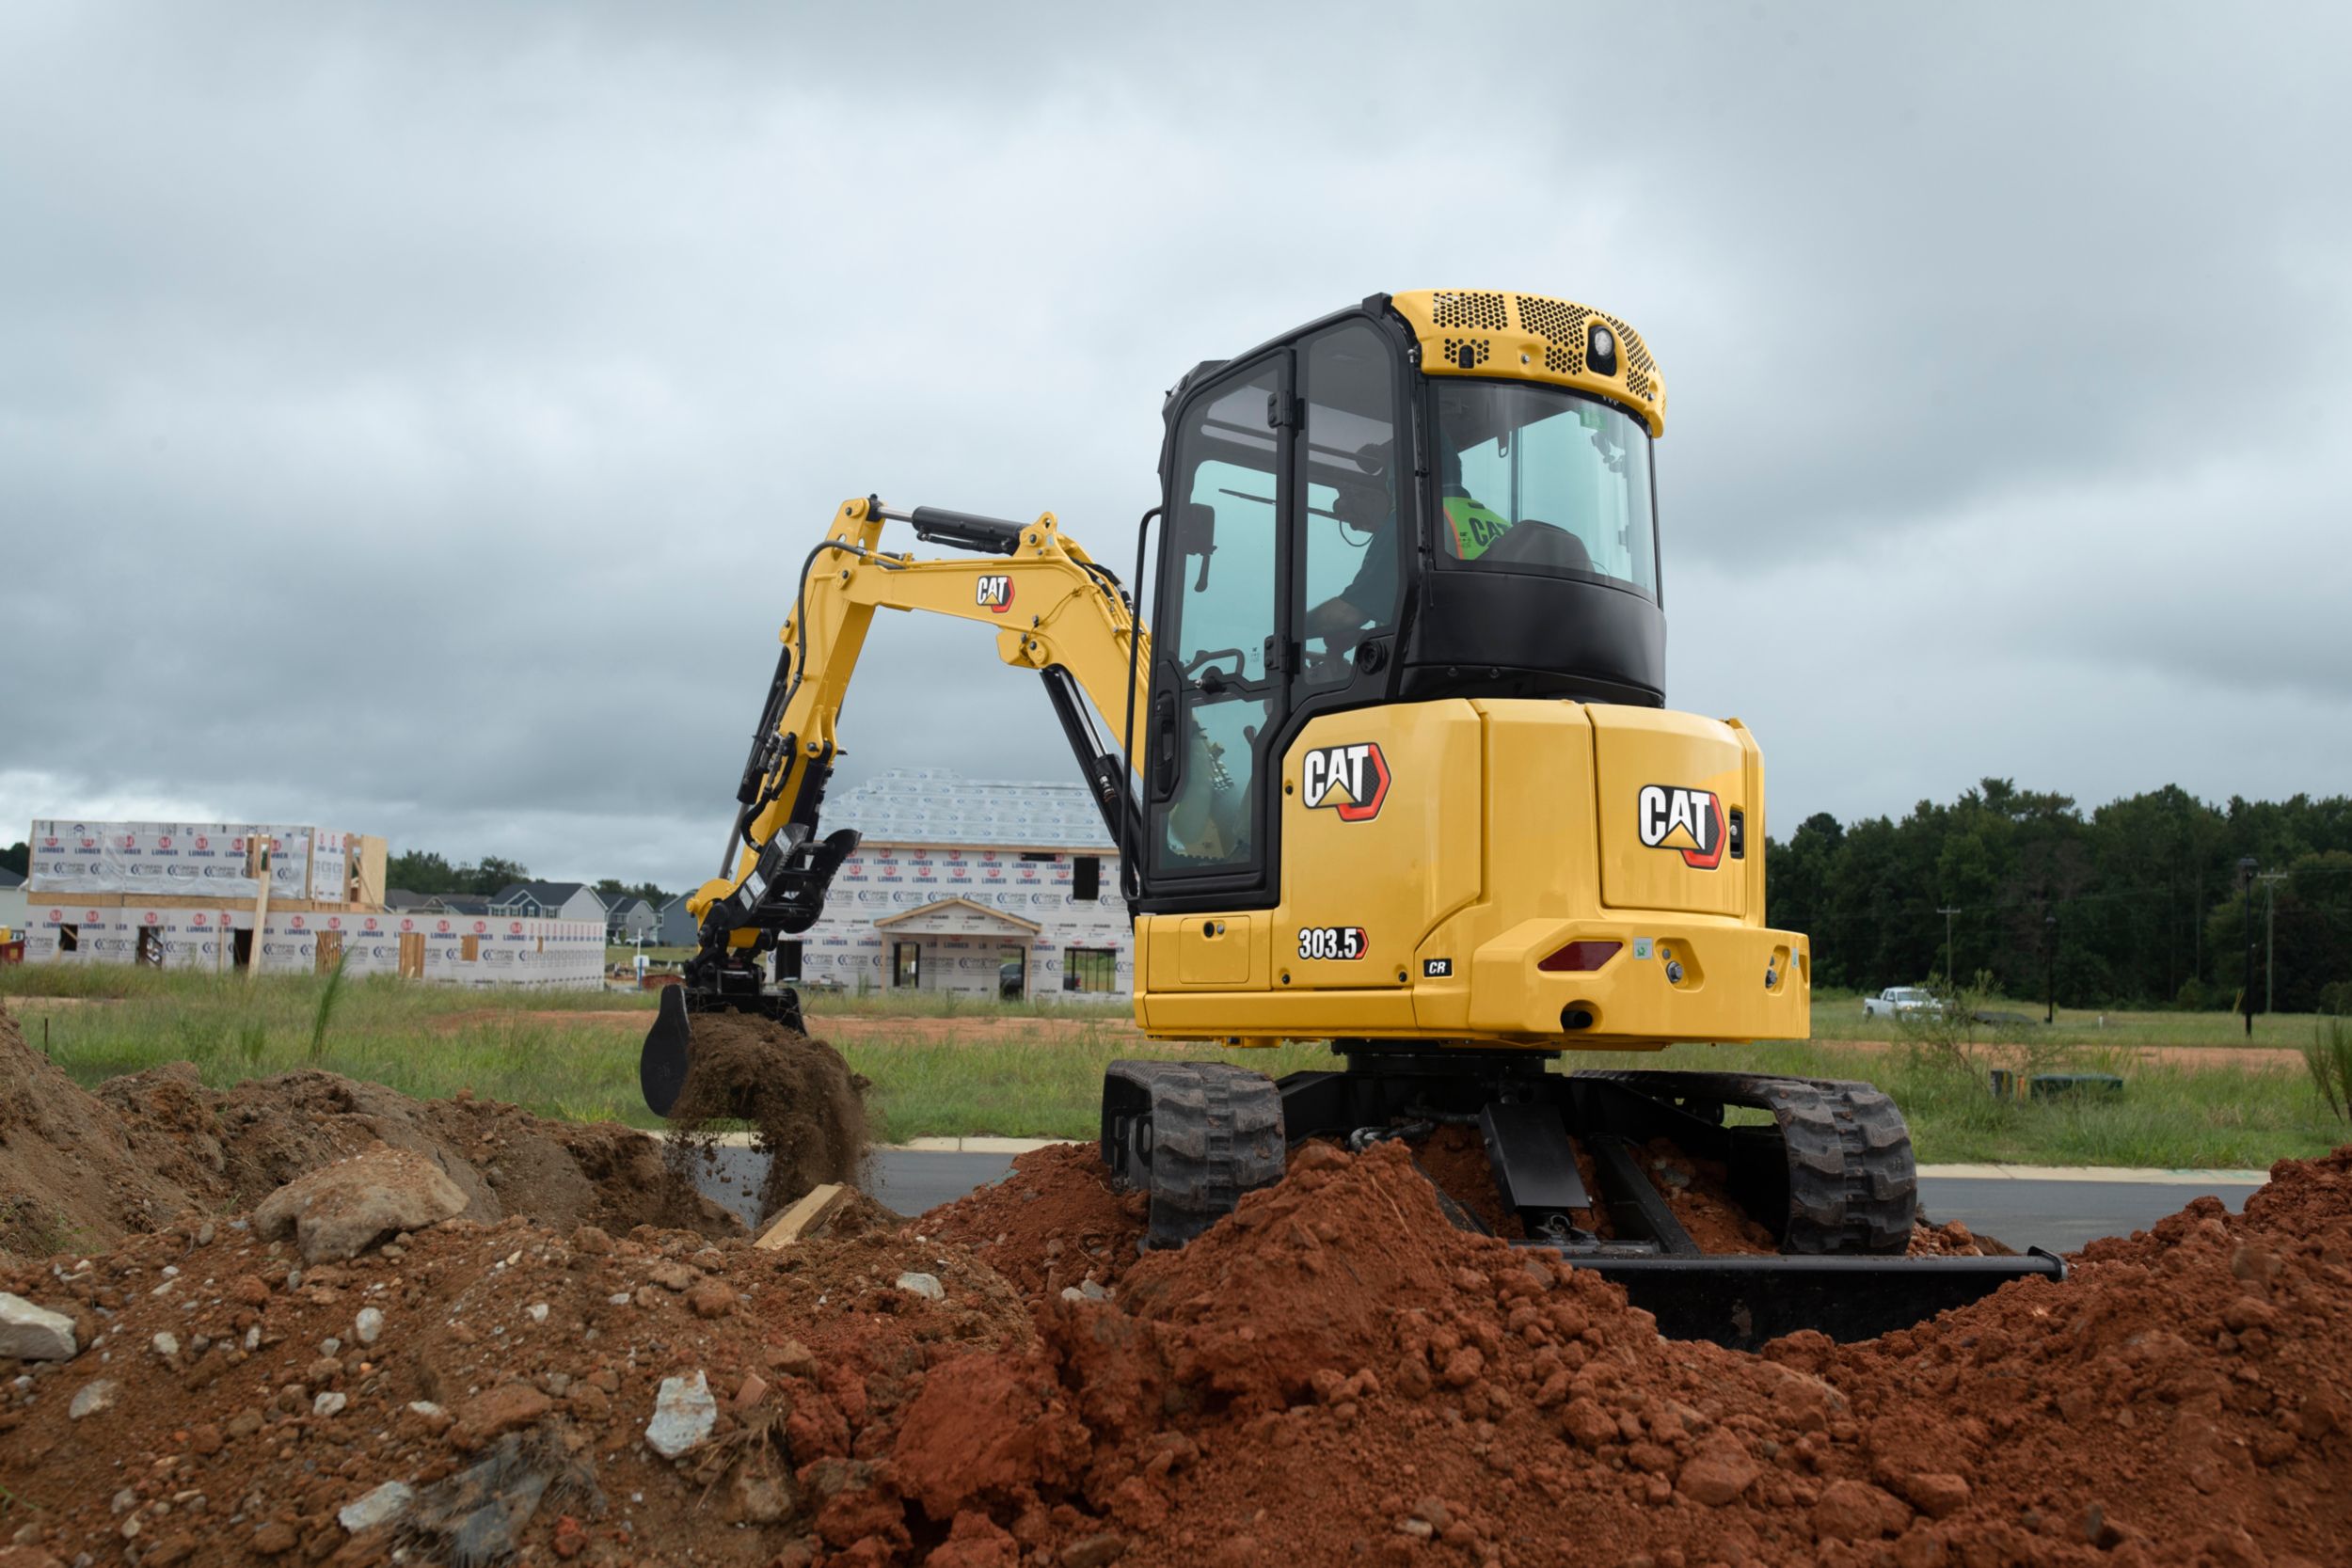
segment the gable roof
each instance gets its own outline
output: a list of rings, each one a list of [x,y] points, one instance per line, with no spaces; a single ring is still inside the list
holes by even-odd
[[[525,894],[543,908],[559,908],[581,892],[586,891],[596,897],[595,892],[584,883],[577,881],[527,880],[511,884],[497,895],[493,902],[503,905],[513,903]],[[604,901],[598,896],[599,906]]]
[[[24,885],[26,879],[23,875],[8,868],[0,868],[0,889],[13,889]]]
[[[1102,816],[1088,787],[1082,784],[968,779],[945,768],[888,770],[830,800],[824,814],[826,826],[850,826],[876,844],[980,846],[1041,849],[1065,848],[1108,853],[1114,849]]]
[[[889,929],[952,911],[972,915],[1023,930],[1033,936],[1042,929],[1041,926],[961,896],[951,896],[873,921],[876,929]]]

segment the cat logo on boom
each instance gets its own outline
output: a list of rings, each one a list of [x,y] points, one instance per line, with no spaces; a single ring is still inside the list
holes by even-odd
[[[1713,792],[1685,787],[1651,784],[1643,786],[1638,795],[1637,828],[1641,842],[1646,847],[1677,850],[1690,867],[1715,870],[1722,862],[1725,839],[1725,818],[1720,800]]]
[[[1009,574],[980,574],[977,580],[976,602],[978,607],[987,609],[995,613],[1004,613],[1013,600],[1013,585]]]
[[[1305,803],[1311,809],[1333,809],[1343,822],[1366,821],[1377,816],[1391,779],[1378,744],[1367,742],[1321,748],[1308,752],[1303,758],[1301,786]]]

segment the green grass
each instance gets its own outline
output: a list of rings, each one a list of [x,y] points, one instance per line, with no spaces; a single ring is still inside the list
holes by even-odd
[[[565,1017],[575,1012],[652,1012],[653,998],[632,992],[511,991],[423,986],[377,976],[345,981],[322,1031],[328,980],[318,977],[215,977],[112,967],[0,968],[0,990],[26,1037],[83,1084],[186,1059],[214,1085],[313,1066],[430,1099],[469,1089],[548,1116],[655,1125],[637,1099],[635,1021]],[[1921,1161],[2256,1168],[2280,1157],[2322,1154],[2344,1136],[2306,1073],[2143,1061],[2122,1048],[2134,1044],[2232,1043],[2229,1015],[2145,1014],[2089,1037],[2063,1067],[2122,1073],[2127,1086],[2120,1098],[2018,1104],[1993,1101],[1980,1070],[1961,1070],[1913,1049],[1865,1051],[1836,1039],[1740,1048],[1680,1047],[1652,1057],[1571,1056],[1565,1066],[1727,1067],[1878,1082],[1903,1106]],[[936,994],[813,995],[813,1018],[884,1021],[841,1045],[853,1066],[875,1082],[876,1135],[888,1142],[927,1135],[1091,1136],[1103,1066],[1121,1054],[1219,1059],[1217,1048],[1146,1045],[1117,1024],[1127,1013],[1118,1005],[966,1002],[948,1008]],[[889,1019],[985,1020],[1077,1018],[1077,1029],[1032,1037],[932,1038],[936,1024],[893,1034]],[[1322,1048],[1301,1045],[1230,1058],[1275,1074],[1334,1063]],[[1852,998],[1823,997],[1817,1022],[1860,1008]],[[2291,1026],[2281,1047],[2309,1043],[2311,1020]]]
[[[2122,1094],[2021,1102],[1994,1100],[1983,1069],[1960,1069],[1909,1050],[1866,1052],[1818,1042],[1744,1047],[1681,1046],[1642,1060],[1643,1066],[1730,1069],[1872,1082],[1891,1094],[1904,1113],[1919,1162],[2256,1169],[2281,1158],[2322,1155],[2344,1141],[2344,1129],[2331,1121],[2306,1074],[2150,1063],[2121,1053],[2084,1052],[2058,1069],[2115,1072],[2126,1080]],[[1615,1064],[1568,1058],[1569,1067]]]
[[[2258,1014],[2249,1040],[2241,1016],[2227,1012],[2058,1008],[2055,1024],[2042,1025],[2045,1008],[2039,999],[1994,999],[1988,1006],[2032,1020],[2032,1033],[2064,1044],[2270,1048],[2299,1051],[2312,1037],[2314,1014]],[[1883,1041],[1899,1037],[1891,1019],[1864,1017],[1861,994],[1851,990],[1816,990],[1812,1003],[1813,1032],[1816,1041]]]

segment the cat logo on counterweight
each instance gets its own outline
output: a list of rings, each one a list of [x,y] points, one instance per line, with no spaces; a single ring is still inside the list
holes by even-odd
[[[1639,789],[1637,810],[1637,831],[1644,846],[1678,851],[1688,865],[1703,869],[1716,869],[1722,862],[1725,840],[1725,817],[1720,800],[1713,792],[1685,787],[1647,784]]]
[[[1343,822],[1368,821],[1377,816],[1391,779],[1378,744],[1367,742],[1321,748],[1307,752],[1302,759],[1301,790],[1305,805],[1314,809],[1332,809]]]

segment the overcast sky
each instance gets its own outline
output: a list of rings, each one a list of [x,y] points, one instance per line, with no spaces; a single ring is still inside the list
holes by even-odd
[[[1776,833],[1811,813],[1897,813],[1994,773],[2094,802],[2174,782],[2210,799],[2352,789],[2352,9],[2337,5],[1461,7],[115,6],[4,0],[0,46],[0,843],[44,815],[309,821],[559,875],[690,882],[709,875],[799,560],[845,495],[1024,517],[1046,510],[1116,562],[1154,494],[1160,396],[1181,372],[1380,290],[1485,285],[1566,295],[1624,315],[1655,349],[1672,393],[1659,465],[1673,705],[1748,720],[1766,747]],[[879,626],[847,719],[846,780],[896,765],[1076,780],[1036,683],[997,667],[984,631],[893,618]]]

